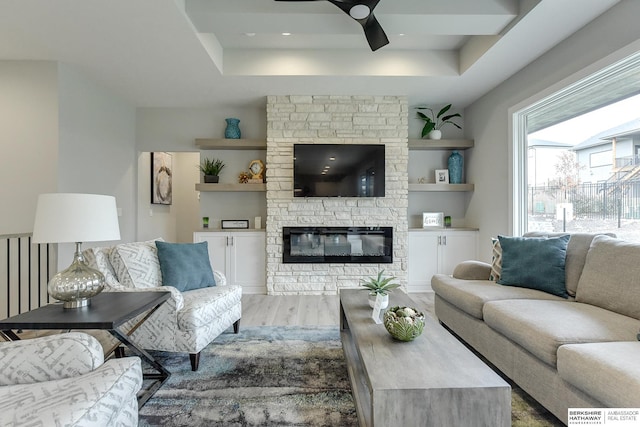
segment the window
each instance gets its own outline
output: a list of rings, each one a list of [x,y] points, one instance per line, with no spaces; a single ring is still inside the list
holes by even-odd
[[[626,240],[640,241],[640,112],[640,52],[590,76],[514,114],[514,189],[514,234],[530,231],[554,231],[611,232]]]

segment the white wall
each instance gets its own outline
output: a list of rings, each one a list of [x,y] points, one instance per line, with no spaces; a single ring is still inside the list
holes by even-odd
[[[0,146],[4,151],[0,177],[4,184],[0,189],[3,202],[0,206],[0,234],[32,231],[38,194],[49,192],[83,192],[114,195],[123,213],[120,222],[122,240],[127,241],[135,239],[136,198],[135,175],[135,108],[123,102],[70,66],[53,62],[35,61],[1,61],[0,69]],[[70,262],[73,249],[72,245],[61,245],[58,265],[67,266]]]
[[[119,221],[122,241],[126,242],[136,240],[136,185],[135,116],[135,108],[89,79],[78,70],[69,65],[60,64],[58,77],[59,83],[59,160],[58,189],[62,192],[73,192],[103,194],[115,196],[117,205],[122,211]]]
[[[34,61],[0,61],[0,164],[0,234],[26,233],[32,231],[38,194],[57,191],[58,159],[58,111],[57,66],[54,62]]]
[[[475,149],[467,150],[466,171],[469,181],[475,183],[475,191],[470,198],[466,221],[467,225],[480,228],[480,255],[486,261],[490,260],[490,238],[498,234],[511,234],[510,223],[511,210],[509,184],[511,177],[509,173],[509,154],[512,141],[509,126],[509,110],[514,107],[521,108],[603,67],[620,59],[634,50],[640,50],[640,28],[637,24],[637,18],[640,14],[640,1],[624,0],[548,52],[474,103],[465,110],[465,134],[472,135],[475,141]]]

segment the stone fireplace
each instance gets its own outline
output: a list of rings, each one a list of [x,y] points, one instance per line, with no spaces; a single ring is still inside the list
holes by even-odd
[[[408,104],[405,96],[268,96],[267,103],[267,290],[270,295],[303,294],[336,294],[340,288],[358,287],[361,279],[376,275],[383,268],[387,275],[395,276],[401,285],[406,286],[406,269],[408,226],[407,212],[408,202]],[[356,198],[348,197],[333,197],[293,198],[293,144],[385,144],[385,197]],[[284,262],[285,241],[283,235],[284,227],[353,228],[392,228],[390,257],[379,262],[346,262],[342,259],[330,258],[329,263]],[[340,236],[332,241],[328,240],[330,257],[347,247]],[[349,243],[349,248],[360,246]]]

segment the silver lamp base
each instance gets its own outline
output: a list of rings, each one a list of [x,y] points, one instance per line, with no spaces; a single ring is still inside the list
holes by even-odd
[[[85,307],[90,305],[90,298],[100,293],[104,288],[104,277],[102,273],[86,265],[84,258],[81,251],[81,243],[76,243],[76,250],[72,264],[66,269],[56,274],[50,281],[48,285],[48,291],[50,296],[55,299],[63,302],[63,308],[70,309]]]

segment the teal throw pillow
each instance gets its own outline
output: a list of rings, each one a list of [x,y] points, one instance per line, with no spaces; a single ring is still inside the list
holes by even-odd
[[[511,237],[498,236],[502,250],[502,271],[497,283],[502,285],[515,286],[535,289],[565,298],[568,297],[565,282],[565,267],[566,251],[570,236],[566,235],[555,238]]]
[[[208,247],[207,242],[195,243],[172,243],[156,241],[157,252],[162,276],[162,281],[163,285],[175,287],[182,292],[216,285],[208,253]]]

